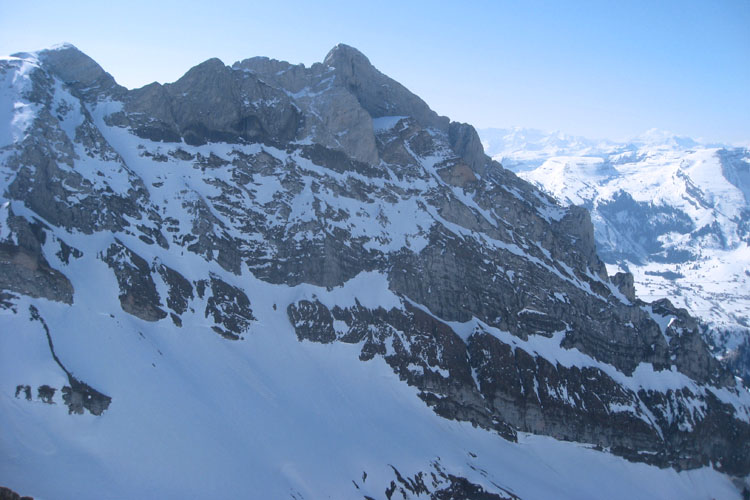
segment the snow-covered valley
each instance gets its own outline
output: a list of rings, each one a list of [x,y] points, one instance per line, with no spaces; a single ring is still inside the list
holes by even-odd
[[[750,178],[750,151],[744,148],[700,143],[690,139],[653,130],[627,143],[600,141],[524,129],[487,129],[479,132],[488,153],[523,178],[539,186],[564,204],[582,205],[591,210],[599,252],[610,270],[621,269],[633,272],[638,296],[648,301],[666,298],[705,322],[708,329],[706,333],[720,357],[731,356],[738,373],[747,378],[750,373]]]

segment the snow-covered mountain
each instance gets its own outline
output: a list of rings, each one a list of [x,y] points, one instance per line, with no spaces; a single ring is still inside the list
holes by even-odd
[[[516,127],[507,129],[497,128],[486,128],[478,131],[486,153],[513,171],[518,172],[534,169],[552,157],[603,157],[636,151],[640,149],[682,151],[697,148],[723,148],[728,146],[722,144],[702,143],[689,138],[658,129],[652,129],[623,143],[609,140],[597,140],[567,134],[560,131],[548,132],[537,129]]]
[[[635,296],[631,274],[609,275],[597,252],[588,211],[564,206],[486,157],[474,128],[436,115],[420,98],[375,69],[361,52],[341,44],[311,68],[256,57],[227,66],[215,58],[198,65],[174,83],[127,90],[73,45],[53,49],[3,58],[0,66],[0,485],[40,498],[427,498],[739,498],[750,473],[750,395],[710,353],[693,318],[664,299],[648,304]]]
[[[667,297],[677,306],[683,307],[708,325],[707,335],[719,356],[724,358],[747,379],[750,375],[750,181],[750,149],[699,143],[691,139],[653,130],[627,143],[595,142],[558,133],[547,134],[534,130],[516,129],[479,131],[487,152],[526,179],[542,188],[564,204],[582,205],[591,210],[599,253],[611,269],[626,269],[634,274],[637,293],[647,301]]]
[[[617,149],[618,145],[607,141],[597,141],[577,136],[573,136],[560,132],[550,133],[535,129],[517,127],[508,129],[491,128],[478,130],[480,137],[486,153],[505,167],[517,173],[535,168],[552,156],[579,156],[607,154]]]

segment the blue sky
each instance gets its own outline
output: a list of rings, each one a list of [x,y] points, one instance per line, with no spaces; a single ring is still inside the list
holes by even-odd
[[[381,70],[421,96],[438,113],[481,127],[525,126],[593,137],[624,139],[654,127],[710,141],[750,142],[750,0],[660,1],[525,1],[515,0],[444,2],[416,0],[365,2],[319,0],[315,2],[148,1],[104,2],[35,0],[28,2],[0,0],[0,54],[36,49],[67,40],[100,62],[121,84],[132,88],[154,81],[172,82],[191,67],[210,57],[220,57],[226,64],[258,54],[308,65],[321,60],[338,41],[357,47]]]

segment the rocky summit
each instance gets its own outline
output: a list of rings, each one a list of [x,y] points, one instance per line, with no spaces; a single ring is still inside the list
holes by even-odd
[[[559,203],[486,156],[474,127],[437,115],[423,100],[378,70],[356,49],[340,44],[311,68],[257,56],[228,66],[214,58],[195,66],[176,82],[127,90],[84,53],[69,44],[0,59],[0,311],[1,317],[0,484],[22,494],[50,498],[231,496],[273,498],[739,498],[750,474],[750,394],[710,353],[695,319],[666,299],[648,303],[636,297],[632,274],[609,274],[598,254],[588,211]]]

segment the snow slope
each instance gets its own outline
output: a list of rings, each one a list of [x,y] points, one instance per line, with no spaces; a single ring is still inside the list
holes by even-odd
[[[31,383],[62,383],[64,377],[49,357],[49,348],[40,324],[29,329],[26,298],[17,304],[20,314],[2,314],[5,331],[25,331],[21,344],[9,335],[0,336],[0,367],[3,383],[0,417],[0,467],[4,484],[41,500],[58,498],[61,490],[76,498],[181,498],[199,496],[243,498],[380,498],[393,477],[392,465],[405,477],[431,470],[431,463],[493,491],[505,490],[525,499],[739,498],[729,478],[709,468],[680,472],[631,463],[583,445],[525,434],[515,444],[470,425],[441,419],[416,397],[416,389],[404,385],[380,357],[363,363],[356,356],[357,345],[299,343],[280,304],[315,295],[332,304],[367,300],[369,291],[379,289],[377,276],[362,276],[331,292],[310,286],[273,286],[246,276],[243,280],[259,320],[241,343],[226,340],[201,327],[199,316],[189,329],[149,323],[126,314],[96,291],[113,279],[99,260],[83,258],[71,272],[76,290],[87,291],[74,307],[34,300],[50,328],[57,356],[83,379],[98,380],[98,389],[117,396],[103,419],[86,414],[72,418],[58,396],[52,405],[13,398],[12,380],[24,379]],[[200,272],[205,263],[188,257],[179,270]],[[135,239],[127,242],[142,251]]]

